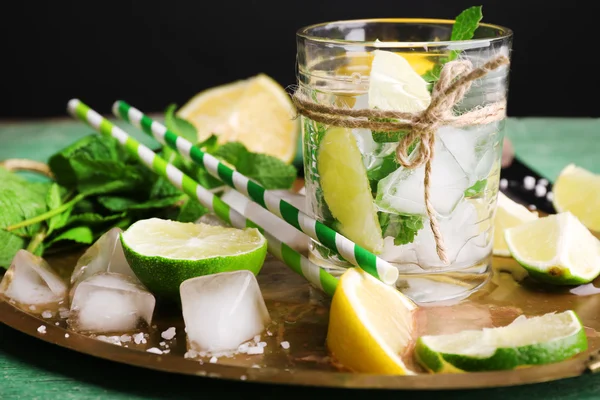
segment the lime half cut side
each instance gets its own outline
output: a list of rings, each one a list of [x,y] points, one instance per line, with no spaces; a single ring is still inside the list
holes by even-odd
[[[512,256],[528,271],[530,276],[537,280],[558,285],[576,285],[592,282],[600,273],[600,242],[571,212],[564,212],[527,222],[505,230],[504,235],[508,248]]]
[[[126,258],[135,274],[146,287],[155,294],[173,299],[179,299],[179,285],[184,281],[194,277],[236,270],[249,270],[256,275],[260,270],[266,257],[267,241],[257,228],[240,229],[202,224],[185,223],[155,218],[137,221],[121,234],[121,240]]]
[[[366,170],[363,163],[361,154],[355,139],[350,129],[333,127],[325,133],[320,145],[317,156],[317,167],[324,199],[332,215],[339,223],[337,227],[340,233],[364,248],[375,253],[381,252],[383,248],[382,232],[378,221],[376,209],[373,200]]]
[[[502,370],[509,370],[519,367],[546,364],[562,361],[587,350],[588,346],[585,330],[574,311],[566,311],[558,314],[552,313],[530,318],[520,316],[509,325],[504,327],[465,331],[454,334],[434,336],[422,336],[417,341],[415,352],[418,362],[429,371],[439,373],[447,373]]]

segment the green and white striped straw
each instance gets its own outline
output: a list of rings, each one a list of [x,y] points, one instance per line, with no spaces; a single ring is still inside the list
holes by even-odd
[[[128,134],[77,99],[73,99],[68,102],[68,110],[70,114],[86,123],[102,134],[114,138],[132,155],[157,174],[167,179],[175,186],[191,197],[196,199],[204,206],[216,214],[219,218],[237,228],[255,227],[261,230],[267,239],[269,252],[284,263],[295,272],[302,276],[318,288],[331,296],[335,291],[338,280],[285,243],[281,242],[274,236],[275,232],[268,232],[255,222],[248,219],[241,215],[221,199],[213,194],[148,148],[129,136]]]
[[[213,176],[227,184],[300,231],[332,250],[336,251],[346,260],[352,264],[359,267],[387,284],[394,284],[398,278],[399,272],[397,268],[358,245],[339,233],[311,217],[243,175],[227,166],[211,155],[203,152],[189,141],[169,130],[163,125],[153,120],[139,110],[122,101],[116,101],[113,106],[113,113],[117,116],[132,124],[185,157],[202,166]]]

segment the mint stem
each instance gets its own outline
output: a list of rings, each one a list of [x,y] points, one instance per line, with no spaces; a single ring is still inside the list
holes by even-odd
[[[43,229],[41,231],[34,235],[32,239],[26,249],[28,251],[31,253],[35,253],[35,252],[39,245],[43,242],[46,237],[46,231],[47,230]]]
[[[60,214],[68,209],[78,202],[86,197],[86,194],[79,194],[70,201],[64,204],[59,207],[52,210],[46,212],[35,217],[25,220],[13,225],[6,227],[5,230],[10,232],[10,231],[14,230],[35,224],[46,220]]]

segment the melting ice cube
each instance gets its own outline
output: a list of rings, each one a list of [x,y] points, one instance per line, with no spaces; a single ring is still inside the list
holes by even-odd
[[[19,250],[13,259],[10,267],[4,276],[0,285],[0,293],[2,293],[7,297],[19,303],[29,305],[56,305],[66,299],[68,289],[66,284],[52,268],[48,264],[45,260],[40,257],[36,256],[25,250]]]
[[[485,125],[460,129],[449,127],[443,127],[438,130],[437,134],[439,138],[461,167],[466,172],[469,177],[470,186],[479,180],[486,179],[490,173],[494,162],[500,150],[499,143],[499,138],[500,122],[495,122]]]
[[[484,258],[490,253],[492,241],[490,239],[491,232],[489,214],[482,203],[471,201],[463,201],[456,208],[451,217],[438,220],[449,260],[456,265],[461,264],[468,266]],[[408,246],[413,246],[419,265],[424,268],[431,267],[440,267],[444,266],[437,255],[435,241],[429,223],[425,221],[424,228],[420,230],[413,243]]]
[[[223,194],[222,199],[238,212],[253,221],[257,222],[261,222],[261,227],[270,232],[277,232],[278,239],[288,244],[294,249],[298,251],[303,251],[307,250],[309,242],[309,237],[269,211],[263,208],[250,200],[242,194],[234,190],[228,190]],[[300,210],[305,212],[306,208],[305,196],[282,190],[271,190],[270,192],[291,204]]]
[[[71,311],[68,323],[71,328],[78,331],[99,333],[120,332],[132,331],[146,325],[150,325],[155,305],[155,297],[149,292],[134,278],[122,274],[106,272],[101,272],[90,277],[80,283],[74,291],[71,306]]]
[[[426,215],[424,199],[424,165],[412,170],[401,167],[378,183],[376,203],[380,210],[393,213]],[[465,189],[469,188],[469,179],[463,169],[441,140],[436,140],[434,158],[432,162],[432,171],[430,183],[430,198],[436,212],[443,216],[449,216],[457,205],[463,199]]]
[[[202,352],[216,352],[236,350],[241,344],[251,339],[262,332],[271,319],[255,277],[250,271],[243,271],[226,272],[193,278],[183,282],[180,287],[183,314],[190,350]]]
[[[130,268],[125,258],[119,236],[122,231],[120,228],[112,228],[98,239],[78,260],[71,277],[71,283],[73,287],[71,291],[71,298],[77,285],[81,282],[95,274],[103,272],[109,272],[123,274],[135,278],[135,274]]]

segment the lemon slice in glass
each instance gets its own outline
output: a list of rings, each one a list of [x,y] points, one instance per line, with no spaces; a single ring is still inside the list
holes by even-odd
[[[511,255],[527,270],[530,276],[540,281],[560,285],[576,285],[592,282],[600,273],[600,242],[570,211],[534,220],[505,230],[504,236]]]

